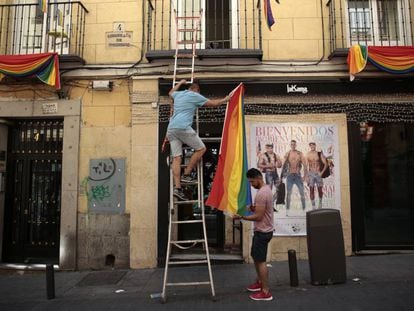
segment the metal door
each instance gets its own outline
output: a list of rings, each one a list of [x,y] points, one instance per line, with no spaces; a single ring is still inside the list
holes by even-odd
[[[63,140],[63,120],[51,120],[16,120],[13,127],[9,131],[9,145],[8,150],[5,217],[5,248],[3,254],[3,260],[7,262],[15,262],[38,263],[57,262],[59,257],[59,242],[61,191],[62,150]]]

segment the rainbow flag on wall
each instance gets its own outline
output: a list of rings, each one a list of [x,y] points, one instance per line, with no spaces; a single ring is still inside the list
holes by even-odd
[[[0,76],[1,74],[17,78],[23,78],[35,76],[45,83],[60,90],[59,58],[57,53],[42,53],[40,54],[16,55],[0,55]]]
[[[356,74],[364,70],[368,61],[379,69],[394,74],[402,74],[410,72],[414,72],[414,46],[364,46],[356,44],[352,46],[349,50],[347,61],[348,63],[351,82],[354,79]]]
[[[246,215],[246,205],[251,205],[251,194],[250,185],[247,179],[246,174],[248,168],[245,124],[243,106],[244,85],[240,84],[232,93],[226,112],[217,169],[213,181],[211,192],[205,204],[231,214]]]

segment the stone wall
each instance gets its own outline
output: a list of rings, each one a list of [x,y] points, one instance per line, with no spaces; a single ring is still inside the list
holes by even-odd
[[[100,214],[90,214],[78,213],[78,242],[77,246],[78,250],[78,269],[90,269],[119,268],[129,268],[129,245],[130,241],[129,236],[130,219],[129,214],[118,215]]]

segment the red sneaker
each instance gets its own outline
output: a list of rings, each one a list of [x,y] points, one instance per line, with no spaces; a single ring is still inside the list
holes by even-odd
[[[252,300],[259,301],[269,301],[273,300],[273,297],[270,292],[266,293],[265,293],[262,291],[255,293],[249,296]]]
[[[248,291],[253,292],[261,291],[262,287],[260,283],[257,280],[256,282],[248,286],[247,289]]]

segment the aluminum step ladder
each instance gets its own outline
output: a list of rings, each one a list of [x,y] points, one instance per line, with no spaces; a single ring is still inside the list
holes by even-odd
[[[177,85],[177,75],[182,75],[186,73],[190,72],[190,79],[187,79],[188,83],[192,83],[194,80],[194,70],[196,54],[196,45],[202,42],[197,38],[200,33],[201,25],[202,10],[199,15],[189,16],[178,16],[176,9],[174,9],[174,14],[176,30],[176,46],[174,58],[173,86]],[[180,51],[180,45],[184,45],[188,45],[187,44],[191,45],[191,52],[184,52]],[[184,60],[186,59],[191,59],[191,65],[184,65],[178,60]]]
[[[168,240],[163,285],[163,289],[161,295],[162,302],[165,303],[167,298],[167,288],[175,286],[187,286],[210,285],[213,300],[215,300],[215,292],[208,245],[206,229],[203,184],[203,166],[202,159],[196,166],[197,182],[193,184],[182,184],[182,187],[192,187],[198,193],[195,199],[184,201],[180,201],[173,196],[174,182],[173,184],[172,160],[170,156],[170,186],[169,209],[169,221]],[[199,265],[202,264],[207,264],[209,279],[189,282],[169,282],[168,277],[169,268],[172,266],[183,265]],[[171,253],[173,247],[177,247],[180,249],[188,249],[201,243],[206,256],[201,259],[189,260],[172,260]],[[197,238],[181,240],[172,236],[174,235],[178,236],[178,226],[184,226],[197,223],[202,224],[202,236]],[[183,220],[178,220],[178,210],[187,204],[194,204],[201,212],[201,219]],[[196,117],[197,133],[198,131],[198,111]],[[184,147],[184,151],[192,149],[188,147]],[[187,164],[181,164],[182,169]]]

